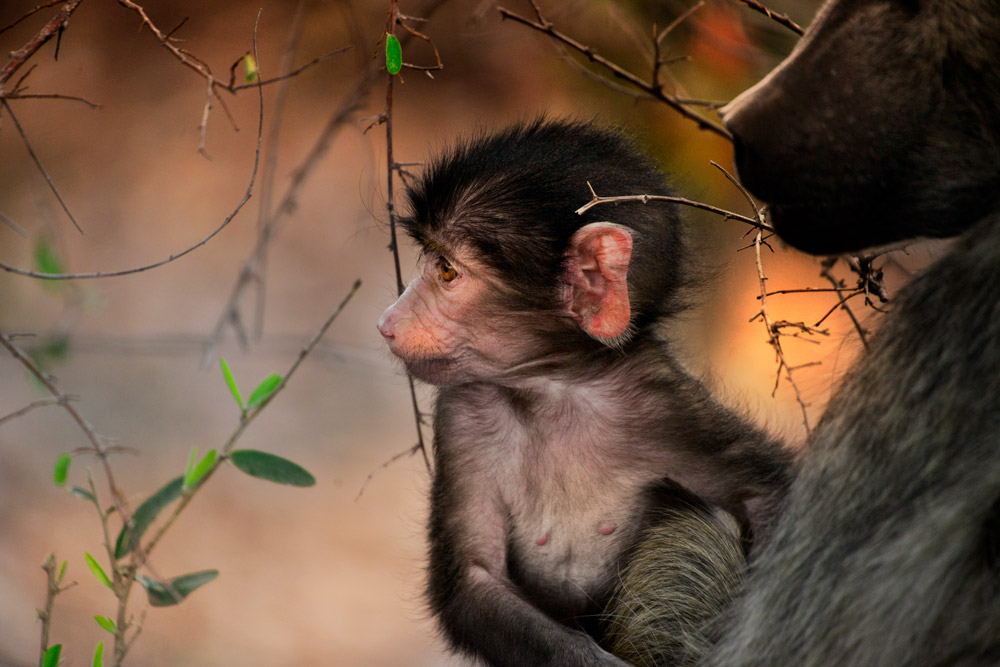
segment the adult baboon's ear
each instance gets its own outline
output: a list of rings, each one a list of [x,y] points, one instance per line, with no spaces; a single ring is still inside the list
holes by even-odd
[[[565,269],[564,308],[590,336],[612,345],[628,332],[631,314],[627,283],[627,275],[633,243],[631,233],[623,226],[607,222],[596,222],[584,226],[573,235],[567,251]]]

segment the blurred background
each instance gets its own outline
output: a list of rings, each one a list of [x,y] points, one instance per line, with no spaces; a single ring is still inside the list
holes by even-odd
[[[219,370],[217,356],[225,356],[245,394],[269,373],[283,373],[358,278],[363,285],[286,388],[248,429],[239,446],[276,452],[305,466],[318,480],[314,488],[296,489],[249,478],[227,466],[209,481],[151,557],[152,573],[164,577],[217,567],[220,577],[174,608],[148,608],[139,589],[131,607],[145,618],[128,665],[460,665],[444,651],[421,600],[428,473],[420,454],[382,465],[417,442],[408,385],[374,328],[379,314],[395,297],[395,275],[388,247],[385,127],[368,128],[385,103],[385,73],[375,78],[312,168],[300,170],[331,117],[354,96],[380,45],[389,1],[304,2],[292,64],[297,67],[345,46],[353,47],[290,78],[282,105],[279,84],[265,86],[262,167],[249,202],[219,235],[182,259],[126,277],[51,283],[0,271],[0,331],[18,338],[108,444],[122,449],[111,459],[117,480],[133,507],[184,469],[190,449],[221,448],[240,417]],[[10,99],[0,119],[0,263],[38,270],[40,253],[65,272],[107,272],[150,264],[192,246],[221,224],[247,191],[257,143],[258,99],[255,87],[214,100],[201,143],[206,81],[165,50],[133,10],[115,3],[84,0],[57,42],[51,40],[5,87],[25,94],[77,96],[101,106],[65,99]],[[680,195],[748,214],[746,201],[709,161],[732,170],[729,144],[656,102],[640,101],[580,74],[545,36],[501,17],[493,0],[449,0],[417,27],[438,49],[444,68],[431,76],[406,69],[394,87],[394,159],[418,164],[460,134],[544,114],[581,117],[623,127],[671,174]],[[0,423],[0,664],[37,665],[40,625],[34,610],[45,602],[43,561],[50,552],[69,563],[66,578],[79,584],[57,597],[50,642],[63,644],[65,665],[89,665],[96,641],[111,639],[92,616],[115,616],[115,599],[86,569],[83,553],[106,554],[94,508],[52,485],[52,464],[61,453],[88,446],[85,436],[62,409],[48,405]],[[747,228],[738,223],[686,210],[695,249],[717,277],[675,329],[684,361],[728,402],[795,445],[805,437],[801,408],[784,377],[773,396],[777,365],[757,314],[759,285]],[[662,43],[670,64],[666,88],[682,97],[725,102],[763,76],[794,47],[797,35],[734,0],[707,0]],[[226,82],[229,67],[252,48],[256,18],[258,61],[264,80],[277,76],[295,23],[296,2],[205,3],[194,0],[151,0],[143,5],[151,20]],[[540,7],[557,28],[648,80],[651,36],[692,7],[688,0],[540,0]],[[838,313],[821,325],[830,335],[784,343],[791,365],[814,364],[795,373],[812,425],[821,413],[834,379],[860,348],[850,322]],[[819,261],[774,244],[763,252],[770,290],[825,286]],[[5,351],[0,351],[0,419],[46,396],[48,392]],[[254,280],[228,305],[257,240],[262,206],[271,211],[303,176]],[[837,303],[832,295],[771,296],[770,318],[813,324]],[[0,53],[21,49],[59,9],[55,4],[0,32]],[[885,263],[891,292],[934,251],[923,247]],[[94,456],[79,454],[70,471],[70,485],[86,485],[88,468],[107,501],[104,476]],[[770,7],[807,26],[818,2],[772,0]],[[0,4],[0,29],[38,5],[38,0],[6,0]],[[21,130],[84,233],[77,233],[30,156]],[[433,49],[415,39],[403,48],[406,63],[434,64]],[[421,18],[428,2],[402,0],[402,13]],[[402,248],[403,280],[415,274],[415,254]],[[530,2],[502,0],[508,9],[532,17]],[[421,404],[429,411],[433,393],[421,387]],[[878,320],[854,301],[870,326]]]

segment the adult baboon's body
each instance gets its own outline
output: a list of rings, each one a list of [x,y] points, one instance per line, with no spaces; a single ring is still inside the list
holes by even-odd
[[[752,191],[770,203],[777,231],[791,244],[814,253],[838,252],[915,237],[963,234],[952,250],[906,286],[870,348],[838,389],[803,455],[776,529],[757,561],[725,637],[706,663],[712,665],[975,665],[1000,663],[1000,119],[1000,3],[995,0],[833,0],[827,4],[793,55],[767,79],[732,103],[723,114],[736,137],[739,172]]]

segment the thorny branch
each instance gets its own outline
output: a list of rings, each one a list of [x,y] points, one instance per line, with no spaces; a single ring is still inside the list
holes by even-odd
[[[750,206],[759,225],[754,236],[753,246],[755,255],[755,262],[760,289],[760,311],[749,320],[761,319],[767,332],[769,343],[774,350],[778,364],[772,396],[774,396],[779,386],[782,370],[793,390],[801,411],[806,434],[810,433],[810,428],[806,403],[794,378],[793,371],[802,368],[819,365],[818,361],[794,367],[788,363],[780,340],[783,335],[801,338],[801,334],[815,335],[813,334],[827,335],[826,331],[800,323],[794,323],[786,321],[772,321],[768,313],[767,300],[768,291],[766,285],[767,278],[765,273],[761,256],[761,247],[764,243],[763,234],[764,226],[762,211],[742,184],[731,174],[715,162],[711,162],[742,194]],[[789,334],[782,332],[787,328],[795,329],[795,333]]]
[[[616,203],[631,201],[638,201],[644,204],[654,200],[679,204],[707,211],[721,216],[725,219],[733,219],[764,231],[773,232],[773,228],[759,217],[755,219],[704,203],[677,196],[640,194],[641,195],[607,196],[598,196],[588,181],[588,186],[592,195],[591,201],[574,211],[579,215],[597,205],[607,203]]]
[[[738,0],[748,7],[767,16],[767,17],[794,32],[800,36],[804,34],[804,30],[787,16],[773,11],[755,0]]]
[[[647,81],[598,54],[592,47],[582,44],[565,34],[555,29],[552,23],[545,19],[537,3],[532,0],[537,20],[531,20],[501,7],[498,9],[502,17],[520,23],[545,34],[585,56],[588,60],[601,66],[615,77],[628,83],[641,93],[666,104],[684,117],[696,123],[699,129],[712,132],[728,140],[733,138],[726,129],[716,122],[709,120],[690,110],[687,105],[676,96],[666,92],[659,78],[660,69],[664,63],[657,58],[654,62],[651,80]],[[659,45],[654,48],[659,54]],[[654,43],[661,37],[655,36]]]
[[[70,17],[81,4],[82,0],[68,0],[66,3],[40,31],[20,49],[11,53],[7,64],[0,68],[0,98],[5,96],[5,84],[39,49],[53,37],[59,35],[65,28]],[[40,6],[14,23],[15,24],[39,10],[58,3]]]

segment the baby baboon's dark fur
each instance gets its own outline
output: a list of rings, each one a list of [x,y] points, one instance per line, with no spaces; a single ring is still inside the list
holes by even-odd
[[[494,666],[621,666],[625,664],[602,646],[601,616],[613,596],[621,568],[663,511],[700,503],[724,510],[736,518],[747,543],[769,524],[772,509],[785,490],[791,454],[776,441],[718,403],[702,383],[684,373],[655,325],[677,311],[688,273],[682,226],[676,206],[636,202],[579,216],[574,210],[588,199],[588,181],[601,193],[641,194],[670,192],[661,174],[620,133],[587,123],[541,120],[470,138],[435,159],[408,189],[411,213],[403,225],[425,251],[424,272],[380,320],[380,330],[411,371],[440,386],[434,414],[435,465],[429,526],[429,604],[453,648]],[[568,295],[596,293],[627,282],[626,332],[610,342],[585,328]],[[716,547],[689,540],[676,552],[667,544],[665,558],[691,559],[692,569],[708,563],[701,578],[740,576],[742,563],[732,572],[711,553]],[[727,601],[723,592],[687,598],[702,605],[687,632],[703,634],[703,618],[716,615]],[[609,235],[599,254],[582,248],[580,239],[596,229]],[[593,281],[585,290],[576,282],[586,269]],[[639,595],[656,601],[655,582]],[[716,533],[724,548],[739,538]],[[695,561],[699,547],[710,553]]]

